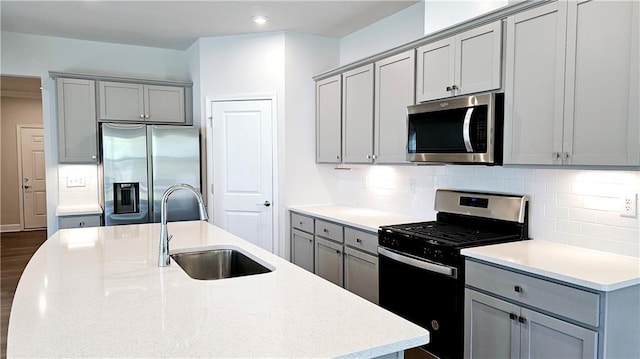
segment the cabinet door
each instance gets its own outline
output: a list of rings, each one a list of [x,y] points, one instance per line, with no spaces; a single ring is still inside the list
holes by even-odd
[[[457,87],[455,91],[455,95],[467,94],[497,89],[501,87],[502,53],[502,21],[499,20],[492,23],[469,30],[456,36],[455,41],[455,64],[454,68],[455,78],[453,84]]]
[[[342,79],[340,74],[339,75],[316,82],[316,131],[317,135],[316,142],[316,159],[318,163],[341,163],[341,120],[342,116],[341,103]]]
[[[563,114],[566,11],[567,2],[558,1],[507,18],[506,70],[505,93],[505,111],[504,164],[547,164],[560,163],[560,158],[551,154],[562,152],[562,134]]]
[[[427,44],[417,49],[416,91],[416,102],[422,102],[440,98],[448,97],[454,95],[450,88],[453,86],[455,79],[454,73],[455,69],[455,48],[454,44],[455,38],[453,37]]]
[[[378,304],[378,258],[351,248],[345,248],[344,273],[344,285],[346,289],[374,303]]]
[[[640,4],[636,1],[594,1],[569,1],[567,27],[567,65],[565,103],[564,152],[568,154],[567,163],[581,165],[640,165],[639,120],[639,99],[640,95],[638,91],[639,67],[638,47],[639,37],[638,16]]]
[[[374,151],[375,163],[407,163],[407,106],[415,104],[415,51],[411,50],[374,63],[375,65]]]
[[[311,272],[314,272],[314,252],[313,235],[295,229],[291,229],[291,258],[293,263]]]
[[[520,358],[555,359],[555,358],[574,359],[597,358],[597,333],[593,331],[529,310],[523,308],[520,314],[523,322],[521,325],[521,351]]]
[[[144,85],[145,120],[149,121],[178,124],[185,122],[185,99],[183,87],[149,85]]]
[[[343,161],[350,163],[369,163],[373,162],[373,132],[374,70],[373,63],[344,73],[342,83],[343,88],[342,93],[343,129],[342,131]]]
[[[469,289],[465,289],[464,357],[468,359],[475,358],[518,358],[520,351],[520,325],[516,319],[521,307]]]
[[[145,120],[144,95],[144,90],[143,85],[137,84],[99,81],[99,114],[101,120],[115,120],[140,122]]]
[[[315,257],[314,270],[315,274],[336,284],[342,287],[343,285],[343,245],[323,239],[315,235]]]
[[[91,80],[58,78],[57,85],[58,142],[59,156],[59,163],[97,163],[97,126],[95,96],[95,82]]]

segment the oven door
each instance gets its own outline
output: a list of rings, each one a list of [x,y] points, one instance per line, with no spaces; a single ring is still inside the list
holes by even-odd
[[[433,262],[383,247],[379,247],[379,303],[382,307],[430,331],[430,342],[422,348],[440,358],[461,358],[463,353],[463,287],[458,279],[459,269]]]

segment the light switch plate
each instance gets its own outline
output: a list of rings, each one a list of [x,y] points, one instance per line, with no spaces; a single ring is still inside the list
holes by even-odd
[[[68,188],[75,187],[85,187],[85,178],[82,176],[68,176],[67,179],[67,186]]]

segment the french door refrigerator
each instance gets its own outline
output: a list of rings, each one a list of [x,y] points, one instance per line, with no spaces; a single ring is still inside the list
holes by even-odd
[[[101,128],[101,166],[103,177],[103,197],[105,225],[137,224],[155,222],[160,222],[160,204],[163,193],[170,186],[177,183],[186,183],[200,190],[200,148],[199,129],[191,127],[156,125],[102,123]],[[200,219],[197,201],[194,196],[186,191],[177,191],[172,194],[168,202],[168,221],[195,220]]]

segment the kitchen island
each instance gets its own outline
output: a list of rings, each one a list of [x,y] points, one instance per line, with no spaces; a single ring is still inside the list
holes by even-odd
[[[259,357],[285,358],[300,357],[329,357],[362,358],[388,355],[428,343],[429,334],[426,330],[211,224],[198,221],[169,223],[171,253],[184,251],[190,248],[235,247],[273,272],[236,278],[204,281],[190,278],[173,260],[169,267],[157,267],[160,224],[148,224],[59,230],[41,246],[26,267],[16,290],[9,323],[7,357]]]

